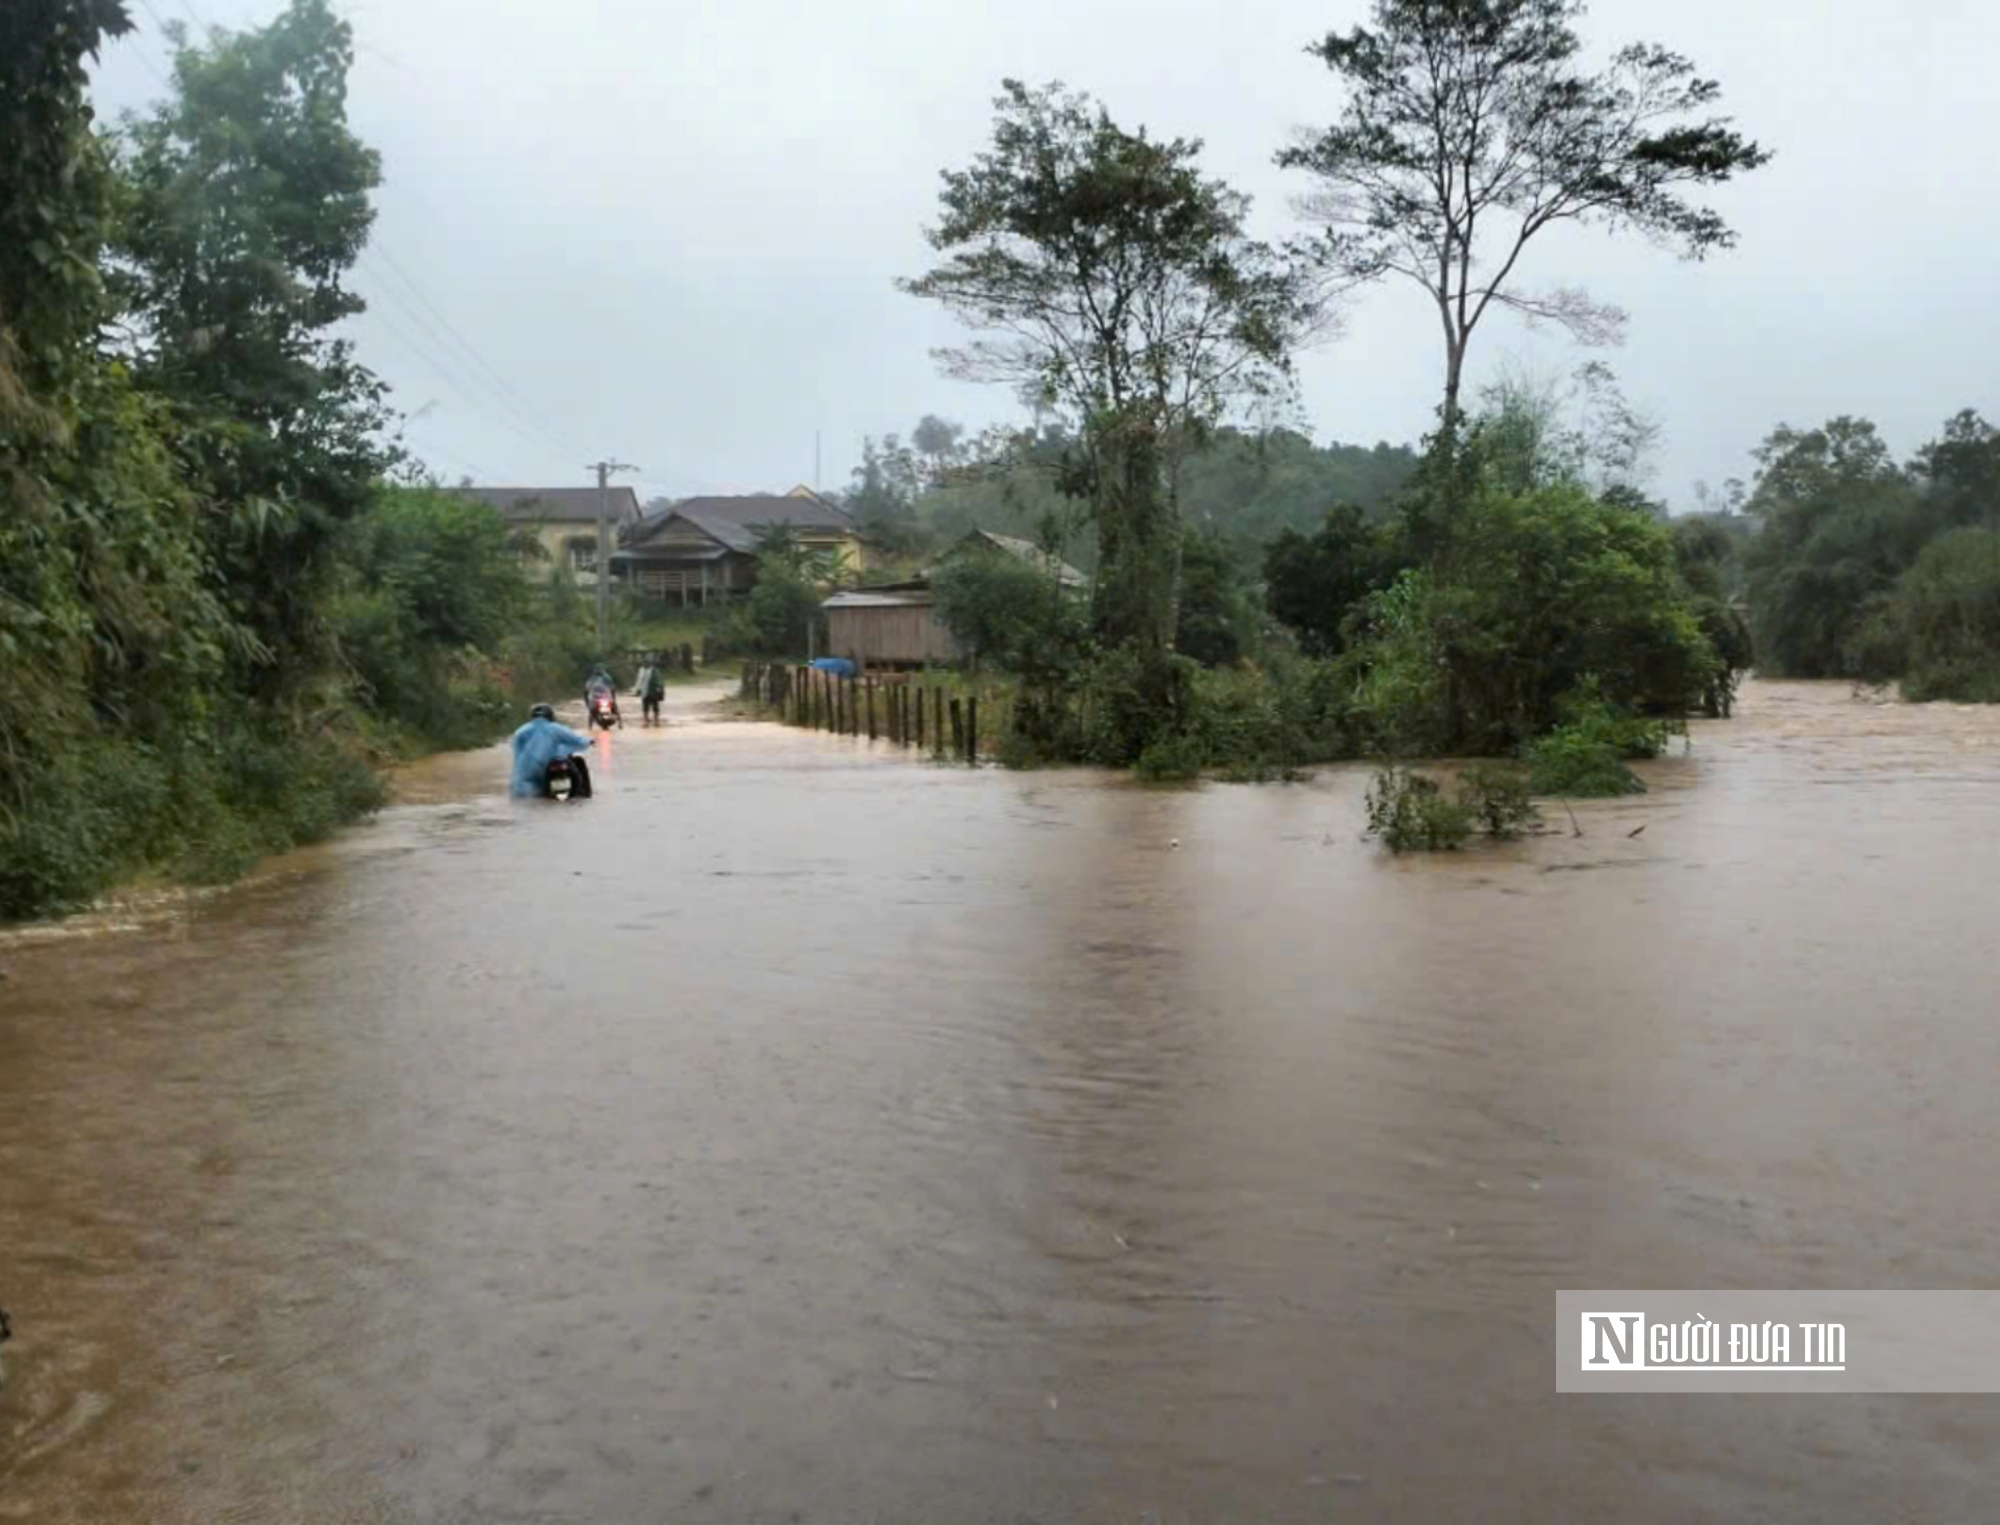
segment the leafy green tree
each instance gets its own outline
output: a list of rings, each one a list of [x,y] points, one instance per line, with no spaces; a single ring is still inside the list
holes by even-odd
[[[872,437],[864,438],[862,462],[856,467],[842,504],[871,539],[893,554],[915,549],[922,539],[915,504],[922,487],[915,454],[893,433],[878,441]]]
[[[797,529],[787,522],[763,526],[755,534],[758,580],[736,615],[736,641],[751,654],[766,657],[803,657],[821,623],[821,605],[827,588],[835,582],[839,570],[832,554],[804,547]]]
[[[177,788],[178,759],[212,751],[213,686],[226,654],[243,644],[216,604],[213,571],[203,556],[195,503],[179,478],[169,423],[97,341],[110,310],[99,268],[113,185],[87,102],[86,57],[130,27],[123,6],[94,0],[21,0],[0,14],[0,326],[0,831],[0,919],[83,900],[122,869],[168,852],[174,827],[201,818],[200,788]]]
[[[1745,552],[1752,625],[1761,668],[1775,675],[1812,678],[1862,675],[1858,639],[1922,544],[1923,527],[1919,487],[1891,456],[1872,422],[1843,416],[1807,432],[1781,425],[1755,452],[1760,468],[1747,508],[1760,527]]]
[[[1004,81],[991,146],[966,169],[945,172],[940,222],[927,236],[943,260],[902,289],[941,303],[984,337],[945,357],[954,375],[1003,382],[1060,414],[1082,445],[1076,481],[1096,508],[1099,548],[1095,619],[1101,642],[1130,650],[1137,664],[1139,701],[1157,727],[1172,723],[1178,689],[1171,654],[1176,627],[1182,536],[1174,484],[1179,463],[1236,402],[1286,384],[1289,351],[1316,313],[1300,273],[1244,233],[1248,199],[1199,171],[1199,142],[1126,132],[1084,95]]]
[[[1689,189],[1718,185],[1767,162],[1770,154],[1709,112],[1721,93],[1688,59],[1650,43],[1624,47],[1601,72],[1580,67],[1579,0],[1374,0],[1371,26],[1330,34],[1310,48],[1346,87],[1340,119],[1278,154],[1279,163],[1311,174],[1317,187],[1308,208],[1321,224],[1320,257],[1342,281],[1365,282],[1393,274],[1421,286],[1437,308],[1445,337],[1444,432],[1455,436],[1468,349],[1474,333],[1493,306],[1557,324],[1587,343],[1611,339],[1624,315],[1577,290],[1529,291],[1516,281],[1528,245],[1549,228],[1566,223],[1632,228],[1697,258],[1735,239],[1721,215],[1689,199]]]
[[[270,25],[248,32],[211,31],[199,46],[175,29],[174,95],[124,129],[122,154],[126,183],[118,240],[128,317],[140,336],[134,371],[146,388],[171,402],[181,425],[177,447],[210,511],[209,549],[223,572],[233,611],[269,653],[252,680],[266,697],[310,677],[328,657],[315,606],[327,582],[331,538],[366,507],[386,460],[373,438],[384,422],[383,389],[334,330],[364,306],[344,282],[370,231],[380,160],[346,125],[346,90],[353,49],[350,29],[325,0],[294,0]]]
[[[1383,588],[1402,570],[1381,533],[1355,504],[1341,504],[1327,512],[1318,528],[1309,536],[1288,528],[1270,544],[1264,563],[1267,605],[1273,617],[1296,634],[1303,649],[1314,656],[1337,656],[1348,646],[1348,623],[1371,595]]]
[[[1175,645],[1178,652],[1206,667],[1231,668],[1256,648],[1261,621],[1256,598],[1247,584],[1230,545],[1217,535],[1188,526],[1182,556],[1182,585]]]
[[[947,558],[932,575],[932,591],[939,620],[950,631],[973,667],[994,666],[1015,670],[1034,657],[1037,644],[1058,628],[1068,629],[1063,617],[1074,600],[1049,576],[1028,563],[1007,554],[960,554]]]
[[[102,375],[92,341],[105,308],[97,263],[109,193],[104,163],[92,126],[85,61],[102,43],[131,29],[123,6],[99,0],[38,0],[0,8],[0,229],[0,659],[0,807],[20,811],[28,802],[32,731],[79,722],[87,682],[94,615],[81,590],[79,564],[91,523],[61,479],[76,465],[74,428],[84,415],[84,391]]]
[[[1925,493],[1925,526],[1929,533],[1973,524],[2000,532],[2000,432],[1973,410],[1963,410],[1948,421],[1940,438],[1922,447],[1911,469]]]
[[[1980,526],[1968,525],[1953,529],[1926,544],[1896,587],[1890,612],[1904,670],[1903,693],[1912,700],[1952,699],[1961,702],[2000,703],[2000,532]]]
[[[927,486],[941,485],[966,463],[967,445],[964,426],[934,415],[924,415],[912,431],[910,445],[920,466],[923,483]]]
[[[1754,641],[1751,626],[1740,605],[1744,584],[1743,556],[1751,521],[1741,515],[1686,515],[1671,521],[1677,567],[1703,632],[1717,656],[1718,668],[1702,694],[1702,709],[1713,718],[1725,717],[1731,712],[1739,675],[1754,666]]]
[[[1677,716],[1701,699],[1720,665],[1678,576],[1673,540],[1666,525],[1597,500],[1575,485],[1557,485],[1518,495],[1487,484],[1465,503],[1447,555],[1410,572],[1370,601],[1352,659],[1363,676],[1361,704],[1385,747],[1396,751],[1489,754],[1511,751],[1548,731],[1562,718],[1563,706],[1588,678],[1600,683],[1603,700],[1619,711]]]
[[[436,487],[383,487],[367,512],[347,527],[340,544],[341,586],[330,606],[333,625],[373,707],[438,740],[456,740],[476,717],[461,716],[451,680],[469,652],[497,652],[529,613],[529,587],[506,520],[482,501]]]

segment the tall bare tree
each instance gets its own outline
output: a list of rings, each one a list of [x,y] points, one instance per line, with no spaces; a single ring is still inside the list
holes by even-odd
[[[1306,170],[1318,183],[1301,208],[1324,229],[1316,250],[1328,267],[1351,282],[1395,275],[1419,284],[1437,306],[1445,343],[1444,428],[1456,430],[1468,344],[1493,306],[1557,324],[1585,343],[1616,342],[1626,316],[1574,287],[1534,291],[1518,285],[1524,253],[1537,236],[1562,222],[1634,229],[1693,258],[1733,245],[1736,236],[1718,213],[1689,199],[1688,189],[1717,185],[1767,162],[1771,155],[1710,111],[1721,91],[1686,58],[1651,43],[1626,46],[1598,73],[1582,68],[1575,22],[1585,9],[1579,0],[1375,0],[1372,26],[1334,33],[1309,48],[1347,87],[1335,125],[1306,133],[1278,155],[1279,165]]]

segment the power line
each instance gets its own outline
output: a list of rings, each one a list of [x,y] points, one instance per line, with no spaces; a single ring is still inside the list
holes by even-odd
[[[525,404],[515,405],[488,384],[488,398],[477,397],[472,389],[480,379],[452,355],[449,347],[428,321],[391,286],[383,286],[382,290],[437,348],[433,350],[391,320],[379,307],[374,315],[416,355],[428,364],[463,400],[491,422],[514,433],[526,432],[537,436],[542,445],[573,458],[578,453],[573,443],[542,423]]]
[[[409,353],[425,365],[482,420],[510,434],[519,434],[524,431],[519,423],[496,412],[492,405],[468,389],[455,370],[407,331],[391,320],[387,312],[379,309],[373,314],[388,333],[396,337]],[[541,441],[536,441],[537,448],[558,448]]]
[[[459,330],[379,238],[372,238],[362,258],[373,269],[372,261],[379,258],[386,273],[392,273],[436,322],[427,322],[403,300],[393,285],[383,289],[443,347],[455,340],[457,348],[490,378],[489,389],[544,439],[555,442],[573,454],[586,453],[560,429],[545,422],[545,413],[526,398],[501,369],[493,365]],[[441,325],[443,337],[435,332]]]
[[[458,345],[491,379],[497,389],[533,414],[534,409],[503,373],[483,356],[426,294],[421,287],[394,258],[386,246],[378,241],[369,252],[379,256],[384,265],[401,281]]]
[[[471,401],[456,379],[461,376],[472,385],[483,388],[494,406],[515,420],[508,427],[529,430],[557,449],[572,456],[581,453],[576,444],[546,422],[536,410],[516,393],[484,378],[453,353],[452,345],[439,328],[391,284],[383,284],[380,289],[438,349],[435,354],[423,350],[412,340],[405,338]]]
[[[135,48],[132,56],[137,59],[141,66],[163,89],[171,93],[174,87],[146,55]],[[140,0],[142,7],[152,19],[164,40],[172,41],[167,35],[167,25],[150,0]]]
[[[398,443],[408,442],[425,456],[439,457],[449,464],[454,464],[468,472],[476,479],[492,480],[492,476],[476,463],[464,457],[443,449],[428,441],[404,431],[399,431],[396,437]],[[424,464],[430,464],[427,459]]]

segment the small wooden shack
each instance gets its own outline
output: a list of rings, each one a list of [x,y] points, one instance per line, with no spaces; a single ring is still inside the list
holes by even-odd
[[[859,587],[837,593],[822,602],[828,625],[827,656],[849,658],[862,670],[901,670],[957,661],[965,654],[936,613],[930,572],[907,581]],[[1080,571],[1023,539],[998,535],[974,528],[943,555],[944,562],[963,555],[1002,555],[1016,558],[1044,573],[1073,595],[1084,596],[1089,581]]]
[[[928,580],[838,592],[823,602],[828,627],[827,656],[850,658],[861,670],[907,669],[956,660],[960,653],[955,641],[937,617]]]

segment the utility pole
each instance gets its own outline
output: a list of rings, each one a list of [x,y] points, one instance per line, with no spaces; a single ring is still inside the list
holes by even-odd
[[[820,432],[816,430],[815,435],[815,452],[813,489],[816,494],[821,490],[821,437]]]
[[[598,491],[596,578],[597,582],[597,645],[600,661],[608,661],[609,587],[611,553],[608,532],[609,501],[608,492],[610,474],[615,472],[636,471],[639,467],[619,462],[614,458],[594,463],[588,469],[596,471]]]

